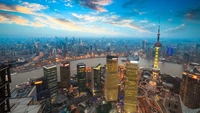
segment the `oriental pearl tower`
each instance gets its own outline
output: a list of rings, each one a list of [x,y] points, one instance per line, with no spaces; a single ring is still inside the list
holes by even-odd
[[[153,84],[151,85],[156,86],[156,84],[159,80],[159,75],[160,71],[159,64],[159,55],[160,49],[162,45],[159,40],[160,40],[160,18],[159,20],[159,24],[158,28],[157,41],[154,45],[155,51],[154,62],[152,70],[152,77],[153,83],[152,81]]]

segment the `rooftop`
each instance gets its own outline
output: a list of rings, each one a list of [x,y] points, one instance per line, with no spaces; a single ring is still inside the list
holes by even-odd
[[[46,66],[42,66],[47,69],[55,68],[57,66],[55,65],[48,65]]]
[[[11,113],[38,113],[40,110],[42,106],[43,105],[29,105],[33,99],[32,97],[28,97],[30,98],[25,98],[11,99],[10,100],[11,109]]]
[[[28,96],[32,90],[33,90],[34,86],[24,86],[26,87],[18,88],[14,88],[11,92],[11,98],[23,98]]]
[[[78,63],[77,66],[86,66],[86,64],[84,63]]]

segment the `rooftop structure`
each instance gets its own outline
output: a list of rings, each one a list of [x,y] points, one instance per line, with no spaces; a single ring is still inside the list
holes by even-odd
[[[11,113],[42,113],[44,108],[44,106],[42,105],[34,105],[33,102],[33,98],[31,97],[27,97],[29,98],[22,98],[10,99],[11,111]]]

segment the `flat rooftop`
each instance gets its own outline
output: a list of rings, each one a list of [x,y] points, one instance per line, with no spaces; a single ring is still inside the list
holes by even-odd
[[[57,67],[56,65],[45,65],[47,66],[43,66],[43,68],[49,69]]]
[[[86,66],[86,64],[84,63],[78,63],[77,66]]]
[[[27,105],[34,99],[31,97],[27,97],[29,98],[23,98],[13,99],[9,99],[10,101],[11,108],[11,112],[9,113],[38,113],[42,106],[43,105]]]
[[[23,98],[27,97],[30,92],[31,92],[34,87],[35,86],[26,86],[23,88],[14,88],[11,92],[11,98]]]

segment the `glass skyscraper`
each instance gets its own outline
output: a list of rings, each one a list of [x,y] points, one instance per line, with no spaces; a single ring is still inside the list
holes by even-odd
[[[107,101],[117,101],[118,97],[118,57],[116,56],[112,56],[108,55],[106,59],[106,70],[105,85],[105,97]]]
[[[124,104],[124,109],[126,113],[135,113],[137,110],[136,105],[137,107],[137,103],[138,87],[138,66],[139,62],[137,61],[130,61],[130,62],[126,64],[126,78],[127,80],[125,84],[125,89]]]

